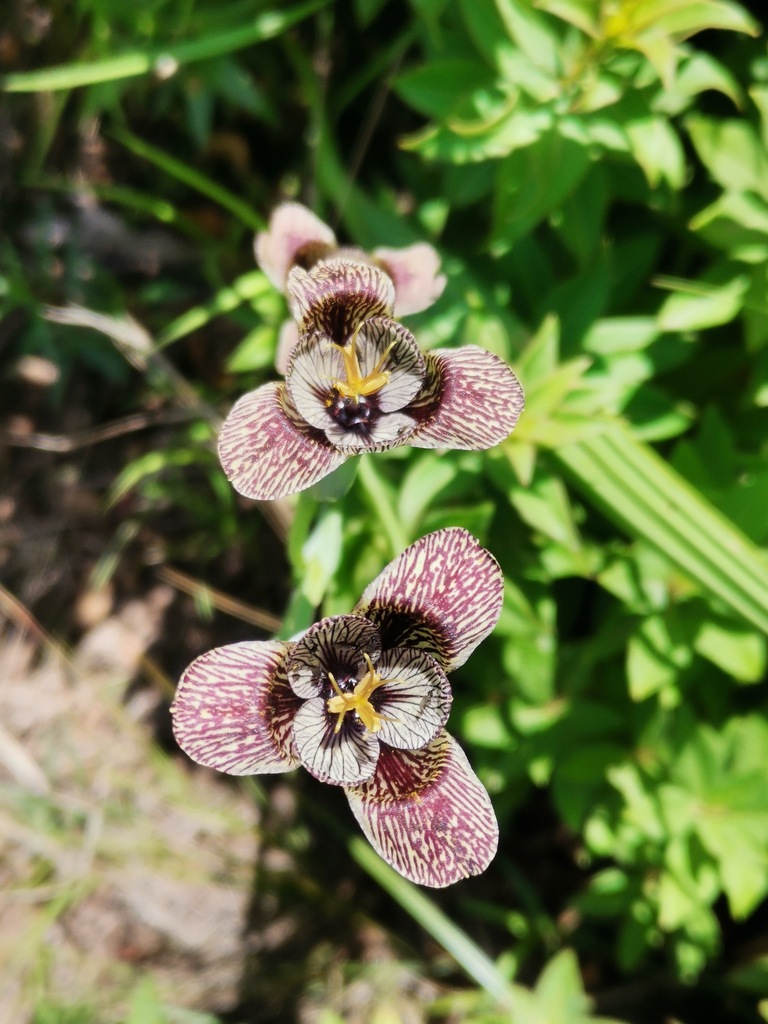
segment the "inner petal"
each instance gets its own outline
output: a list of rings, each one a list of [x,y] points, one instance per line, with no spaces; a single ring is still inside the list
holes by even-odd
[[[393,412],[404,408],[420,391],[426,371],[425,361],[411,333],[399,323],[386,317],[374,317],[364,321],[352,343],[355,349],[361,377],[369,390],[362,393],[372,393],[370,389],[375,388],[382,412]]]
[[[397,648],[384,652],[377,668],[378,674],[386,681],[372,697],[372,702],[382,721],[377,735],[382,742],[399,749],[417,749],[426,745],[438,734],[448,720],[452,699],[452,694],[449,680],[434,658],[424,651],[405,648]]]
[[[321,261],[309,272],[295,266],[289,274],[287,286],[293,314],[298,321],[302,333],[312,330],[320,330],[337,344],[344,345],[361,322],[371,317],[391,314],[394,302],[394,288],[390,279],[382,270],[370,265],[344,260]]]
[[[379,742],[375,735],[364,728],[354,716],[346,716],[342,728],[336,731],[336,716],[328,714],[325,697],[316,697],[304,702],[294,718],[293,727],[293,738],[296,751],[304,767],[319,781],[339,785],[354,785],[370,778],[374,773],[379,755]]]
[[[295,645],[287,665],[288,680],[295,694],[305,699],[320,696],[327,699],[335,693],[329,680],[330,672],[344,688],[352,688],[367,670],[365,655],[376,665],[380,655],[381,649],[378,628],[366,619],[355,615],[341,615],[324,619],[312,626]]]

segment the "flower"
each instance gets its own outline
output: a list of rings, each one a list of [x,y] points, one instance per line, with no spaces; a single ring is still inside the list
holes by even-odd
[[[377,248],[370,254],[355,246],[339,247],[333,230],[303,205],[293,202],[284,202],[273,211],[267,231],[258,233],[255,240],[255,257],[269,280],[281,291],[285,292],[290,270],[294,265],[309,270],[321,260],[340,258],[373,265],[384,271],[392,281],[395,289],[394,314],[399,317],[424,310],[439,298],[446,284],[446,276],[440,273],[440,257],[432,245],[422,242],[403,248]],[[275,364],[279,372],[285,374],[293,347],[298,341],[297,324],[288,319],[281,327]]]
[[[369,263],[383,270],[392,279],[395,289],[394,313],[398,316],[419,312],[427,308],[441,296],[446,283],[446,277],[440,273],[440,259],[434,247],[422,242],[403,248],[376,248],[370,255],[358,247],[339,247],[333,230],[302,204],[286,201],[273,211],[267,231],[258,233],[255,240],[255,252],[258,263],[271,282],[281,291],[285,291],[289,272],[294,265],[309,270],[320,260],[332,258],[346,258],[358,263]]]
[[[180,746],[198,763],[235,775],[284,772],[302,765],[318,780],[343,787],[355,817],[376,851],[402,875],[420,884],[441,887],[485,870],[497,850],[498,828],[489,797],[457,743],[445,730],[452,697],[446,673],[463,664],[496,624],[502,605],[503,579],[497,561],[465,529],[449,528],[431,533],[410,546],[369,585],[352,613],[324,618],[296,640],[243,642],[214,649],[195,660],[183,674],[172,709],[174,733]]]
[[[392,318],[395,296],[394,284],[384,272],[369,264],[337,259],[317,263],[309,272],[297,266],[289,271],[287,285],[300,336],[293,350],[284,382],[267,384],[243,396],[232,409],[219,434],[219,458],[228,477],[238,492],[253,499],[272,500],[307,488],[337,468],[351,455],[408,444],[425,448],[486,449],[504,440],[514,427],[523,406],[522,389],[513,372],[496,356],[475,346],[421,353],[411,333]]]

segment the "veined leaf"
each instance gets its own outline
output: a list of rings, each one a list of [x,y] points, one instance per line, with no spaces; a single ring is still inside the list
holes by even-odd
[[[760,550],[649,447],[633,439],[626,425],[617,422],[596,436],[560,448],[552,454],[582,492],[631,535],[647,539],[704,590],[761,630],[768,632],[768,563]]]

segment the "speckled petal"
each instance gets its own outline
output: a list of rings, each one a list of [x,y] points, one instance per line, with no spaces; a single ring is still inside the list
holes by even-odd
[[[498,357],[476,346],[467,345],[457,349],[435,350],[426,355],[427,375],[422,393],[409,409],[421,423],[409,443],[415,447],[478,450],[490,448],[506,439],[514,428],[524,405],[522,387],[512,370]]]
[[[382,651],[378,628],[368,620],[358,615],[341,615],[325,618],[311,626],[295,644],[287,666],[288,679],[294,692],[302,698],[309,698],[319,695],[323,689],[328,687],[328,674],[332,673],[340,683],[342,676],[354,675],[357,679],[367,671],[363,654],[367,654],[375,665]]]
[[[299,324],[300,334],[316,329],[338,344],[344,344],[361,322],[375,316],[390,316],[394,301],[394,289],[391,279],[381,270],[371,265],[343,260],[322,261],[309,272],[296,266],[290,271],[287,285],[292,311]]]
[[[196,762],[229,774],[240,775],[284,772],[297,766],[299,762],[292,740],[292,723],[301,703],[288,684],[284,668],[290,645],[275,641],[263,642],[243,642],[214,649],[196,659],[183,674],[171,709],[174,735],[182,749]]]
[[[448,671],[464,663],[472,652],[493,629],[500,614],[503,598],[503,575],[495,558],[465,529],[452,527],[429,534],[412,544],[381,573],[366,589],[354,612],[365,615],[380,627],[384,649],[399,646],[415,647],[426,650]]]
[[[255,256],[261,268],[274,286],[284,292],[290,268],[299,261],[303,267],[310,266],[333,250],[336,245],[335,233],[310,210],[298,203],[287,202],[278,206],[271,215],[267,231],[258,233],[255,240]]]
[[[375,691],[374,702],[377,711],[384,719],[377,735],[380,741],[400,749],[415,749],[425,746],[438,734],[448,720],[452,699],[450,683],[435,659],[425,652],[403,648],[384,651],[376,668],[379,676],[388,681]]]
[[[395,321],[385,317],[376,317],[368,320],[361,326],[356,343],[359,362],[362,375],[372,374],[377,368],[390,374],[389,379],[377,394],[380,408],[386,413],[402,410],[421,390],[426,371],[425,360],[411,333]]]
[[[382,744],[376,772],[370,781],[345,789],[351,808],[369,841],[382,858],[409,880],[426,886],[443,887],[484,871],[495,855],[498,844],[498,826],[488,794],[473,771],[464,753],[452,737],[443,731],[429,746],[416,751],[393,750]]]
[[[219,436],[218,451],[225,473],[237,491],[247,497],[259,500],[273,500],[305,489],[330,473],[345,461],[347,456],[330,445],[325,436],[307,425],[303,426],[284,395],[284,385],[269,383],[243,396],[235,405],[226,419]]]
[[[403,248],[376,248],[372,256],[379,261],[394,283],[395,289],[395,301],[394,312],[397,317],[419,312],[429,307],[441,296],[446,284],[446,276],[440,273],[440,257],[432,245],[422,242]]]
[[[371,777],[375,771],[380,747],[378,739],[358,722],[355,715],[347,715],[339,731],[334,732],[339,716],[327,713],[326,700],[320,696],[305,701],[294,718],[293,733],[295,747],[304,767],[319,781],[337,785],[354,785]]]

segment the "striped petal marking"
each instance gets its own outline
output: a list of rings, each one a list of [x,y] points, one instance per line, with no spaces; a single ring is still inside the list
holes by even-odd
[[[334,448],[322,433],[304,423],[293,408],[282,384],[270,383],[248,393],[239,399],[227,417],[220,433],[218,447],[220,461],[227,476],[237,491],[250,499],[274,500],[305,489],[332,472],[346,460],[347,455]]]
[[[379,627],[384,650],[400,646],[423,649],[435,658],[446,672],[463,664],[474,650],[492,631],[500,615],[503,599],[503,575],[495,558],[467,531],[461,528],[448,528],[427,535],[410,546],[386,568],[366,589],[354,610],[355,614],[364,615]]]
[[[470,766],[465,754],[449,734],[441,732],[428,746],[415,751],[395,750],[382,744],[376,771],[370,780],[346,789],[350,806],[368,840],[384,860],[409,880],[426,886],[443,887],[485,870],[494,856],[498,845],[498,827],[489,796]]]
[[[367,670],[365,655],[377,662],[382,652],[378,628],[370,621],[358,615],[340,615],[326,618],[316,623],[295,643],[286,668],[290,685],[297,696],[307,699],[319,696],[331,697],[334,691],[329,679],[331,673],[343,690],[352,689],[359,679]]]
[[[295,747],[304,767],[321,782],[339,785],[353,785],[371,777],[375,770],[379,755],[380,746],[378,738],[364,727],[361,721],[354,716],[345,716],[341,728],[337,729],[337,717],[328,712],[326,698],[317,696],[304,702],[294,718],[293,733]]]
[[[506,439],[513,430],[524,407],[524,398],[521,385],[514,373],[500,358],[476,346],[468,345],[457,349],[435,350],[426,355],[427,374],[423,390],[409,408],[420,424],[408,443],[415,447],[479,450],[491,448]]]
[[[381,681],[376,693],[372,695],[372,703],[380,718],[377,733],[380,742],[399,749],[416,749],[427,745],[440,731],[448,720],[452,701],[452,694],[449,681],[437,662],[427,652],[406,648],[397,648],[384,651],[375,669]]]
[[[277,641],[238,643],[214,649],[197,658],[183,674],[171,709],[174,735],[182,749],[196,762],[229,774],[239,775],[286,772],[300,763],[293,743],[292,724],[301,702],[288,684],[285,665],[291,646]]]
[[[363,321],[376,316],[390,316],[394,305],[394,287],[389,277],[381,270],[371,265],[340,259],[320,262],[309,272],[295,266],[289,273],[287,286],[292,312],[299,324],[300,335],[316,329],[343,347]]]

